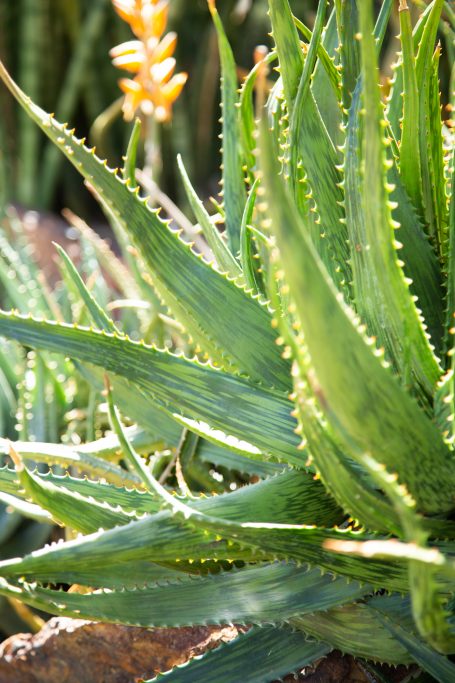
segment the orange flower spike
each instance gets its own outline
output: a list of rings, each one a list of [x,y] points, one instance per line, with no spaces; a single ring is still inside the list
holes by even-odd
[[[169,81],[174,71],[176,64],[175,58],[170,57],[161,62],[158,62],[152,65],[150,69],[150,73],[153,83],[159,86]]]
[[[119,16],[126,21],[140,40],[131,40],[115,47],[109,52],[115,66],[136,74],[134,79],[123,79],[118,83],[125,94],[123,106],[124,119],[132,120],[139,109],[147,116],[153,116],[159,122],[171,120],[172,105],[179,95],[187,79],[187,73],[174,74],[176,62],[173,56],[177,41],[177,34],[171,32],[162,37],[167,25],[169,5],[169,0],[111,0]]]
[[[112,0],[115,10],[123,20],[129,24],[133,32],[139,38],[145,39],[151,36],[161,37],[166,27],[168,16],[168,0],[152,0],[152,2],[144,0]]]
[[[137,15],[138,15],[136,3],[134,2],[130,2],[127,0],[112,0],[113,6],[120,18],[130,25],[132,27],[137,20]]]
[[[122,55],[113,59],[113,65],[118,68],[134,73],[138,73],[144,64],[145,62],[145,54],[135,53],[131,54]]]
[[[167,83],[162,86],[162,91],[167,100],[172,104],[179,96],[183,88],[186,83],[188,78],[188,73],[182,72],[177,74]]]
[[[109,57],[114,58],[128,54],[139,52],[144,49],[143,42],[138,40],[130,40],[132,41],[127,41],[112,48],[109,52]]]
[[[118,83],[120,88],[125,94],[130,95],[138,95],[143,92],[143,88],[141,84],[137,81],[133,79],[125,78],[119,80]]]
[[[144,31],[143,35],[145,38],[152,37],[160,38],[165,31],[168,19],[169,8],[169,4],[168,0],[159,0],[156,4],[144,6],[141,13],[141,17]]]
[[[140,106],[142,101],[147,97],[147,93],[139,82],[131,79],[121,79],[119,82],[119,87],[125,94],[125,96],[122,108],[125,120],[129,121],[133,120],[136,112]]]
[[[167,58],[172,56],[174,54],[177,42],[177,34],[174,32],[169,32],[156,46],[151,52],[153,57],[153,61],[162,61]]]
[[[172,116],[172,105],[179,96],[187,80],[187,73],[179,73],[172,78],[169,82],[165,84],[159,89],[158,98],[159,102],[155,103],[155,119],[160,122],[165,122],[170,120]]]
[[[128,41],[112,49],[109,54],[113,58],[112,62],[115,67],[136,73],[142,68],[146,61],[146,51],[144,45],[141,41]]]

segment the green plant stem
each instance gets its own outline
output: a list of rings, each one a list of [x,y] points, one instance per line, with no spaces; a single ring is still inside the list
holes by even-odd
[[[45,15],[47,3],[43,1],[38,3],[34,0],[23,0],[20,4],[20,12],[21,22],[19,32],[19,43],[21,47],[19,51],[19,83],[34,101],[40,101],[42,61],[44,46],[43,40],[45,24]],[[35,204],[36,194],[36,182],[41,139],[36,128],[24,112],[20,110],[18,122],[18,177],[17,198],[20,203],[29,206]]]
[[[104,24],[107,5],[107,0],[97,0],[92,6],[83,24],[65,80],[56,110],[56,115],[59,120],[68,121],[73,114],[84,79],[87,67],[94,45],[100,34]],[[45,149],[42,168],[43,170],[38,197],[41,207],[49,207],[53,199],[59,169],[61,162],[61,156],[55,146],[48,143]]]
[[[145,127],[145,156],[144,175],[158,187],[159,187],[162,171],[162,162],[160,137],[160,128],[158,123],[153,116],[146,118]],[[150,205],[153,206],[156,204],[156,197],[152,194],[150,197]],[[150,186],[153,187],[152,183]]]

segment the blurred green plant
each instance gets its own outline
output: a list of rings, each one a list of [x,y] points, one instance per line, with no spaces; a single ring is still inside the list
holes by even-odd
[[[118,18],[109,0],[25,0],[15,3],[2,2],[0,8],[0,57],[21,86],[39,104],[79,129],[115,167],[120,164],[125,141],[125,128],[121,123],[121,99],[118,92],[117,73],[110,63],[109,52],[112,46],[130,39],[128,27]],[[191,3],[174,0],[170,8],[170,28],[181,35],[176,57],[190,73],[192,80],[203,85],[185,94],[177,110],[173,125],[167,125],[161,135],[164,155],[168,159],[183,148],[197,173],[197,182],[206,188],[217,170],[218,158],[216,147],[217,126],[218,60],[209,17],[203,1]],[[77,189],[77,176],[50,144],[44,144],[27,117],[16,110],[2,93],[0,101],[2,116],[0,127],[0,208],[11,200],[32,208],[57,210],[69,203],[88,218],[93,214],[93,206]],[[261,0],[252,4],[224,0],[221,11],[232,36],[236,37],[239,22],[247,27],[248,40],[237,41],[236,50],[243,64],[248,65],[256,41],[263,36],[266,23],[266,1]],[[176,169],[168,162],[161,186],[168,194],[175,195]]]
[[[22,440],[33,444],[29,462],[43,473],[53,464],[61,472],[69,470],[74,462],[81,461],[76,449],[83,443],[86,452],[86,443],[103,434],[108,426],[103,397],[70,362],[57,359],[51,355],[23,348],[2,338],[0,345],[0,431],[2,446],[1,463],[5,466],[6,440]],[[60,256],[61,279],[50,283],[36,260],[35,250],[23,223],[13,209],[9,208],[3,219],[0,234],[0,282],[2,306],[24,313],[33,310],[36,314],[63,320],[89,321],[79,298],[80,279],[66,253],[57,246]],[[155,310],[140,299],[138,285],[120,260],[100,238],[81,221],[68,212],[67,216],[80,234],[78,270],[89,276],[89,286],[101,302],[116,314],[118,326],[133,337],[153,335]],[[37,549],[56,534],[52,517],[35,505],[20,500],[3,491],[0,495],[0,557],[4,559]],[[34,623],[28,614],[3,598],[0,602],[0,628],[3,634],[10,635]],[[56,449],[55,457],[41,454],[38,445],[43,442],[50,445],[64,443],[72,457],[66,461]],[[91,460],[92,447],[88,444],[87,457]]]
[[[455,678],[454,602],[454,377],[453,370],[455,219],[453,129],[441,119],[439,84],[440,47],[436,42],[442,16],[453,33],[451,9],[443,0],[432,0],[414,26],[405,0],[399,2],[401,52],[387,103],[382,97],[377,66],[393,2],[384,0],[374,26],[372,1],[336,0],[333,11],[321,0],[312,30],[293,17],[287,0],[268,0],[275,48],[258,61],[238,92],[235,60],[213,1],[209,2],[219,44],[222,73],[223,138],[222,161],[223,201],[211,217],[197,197],[182,161],[179,166],[188,200],[213,255],[212,262],[198,253],[139,194],[134,178],[135,130],[123,173],[114,172],[64,126],[28,99],[1,66],[0,76],[27,113],[82,174],[110,218],[133,270],[139,266],[140,299],[148,301],[150,282],[173,317],[156,315],[164,323],[157,345],[137,341],[109,315],[113,307],[86,284],[64,254],[67,290],[72,292],[85,318],[67,324],[42,311],[0,313],[0,333],[42,353],[65,352],[95,390],[103,385],[111,433],[99,441],[77,447],[19,440],[2,446],[16,466],[0,470],[0,488],[20,506],[28,504],[81,536],[0,563],[0,593],[47,612],[149,627],[215,623],[245,624],[250,628],[233,642],[161,677],[170,681],[271,681],[338,648],[370,662],[417,664],[435,680],[448,683]],[[73,473],[35,471],[28,461],[57,462]],[[174,455],[161,472],[156,470],[164,449]],[[90,587],[91,593],[61,590],[62,584]],[[150,337],[138,319],[134,327],[156,343],[156,327]],[[271,80],[270,65],[279,66],[279,79]],[[137,424],[124,428],[121,413]],[[215,224],[226,225],[223,237]]]

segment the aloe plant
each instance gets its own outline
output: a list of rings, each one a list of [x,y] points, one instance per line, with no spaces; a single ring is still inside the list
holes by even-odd
[[[9,312],[0,313],[0,333],[33,349],[66,354],[95,388],[104,383],[111,433],[98,442],[74,447],[19,441],[4,445],[16,467],[0,469],[0,489],[18,502],[29,502],[80,536],[0,563],[0,595],[12,596],[47,612],[149,627],[215,623],[245,624],[250,628],[233,642],[161,677],[170,681],[271,681],[338,648],[373,663],[417,664],[438,682],[455,679],[453,619],[455,500],[453,349],[455,212],[453,139],[441,119],[438,86],[439,47],[435,44],[441,18],[453,16],[442,0],[433,0],[413,27],[407,3],[399,1],[402,51],[388,102],[384,102],[379,85],[378,61],[393,2],[384,0],[375,25],[371,0],[336,0],[333,10],[321,0],[312,32],[293,17],[287,0],[269,0],[275,50],[256,65],[236,94],[235,64],[213,1],[209,2],[220,44],[223,85],[223,200],[216,219],[225,221],[227,235],[221,239],[181,164],[183,185],[213,253],[212,263],[196,253],[120,173],[110,169],[65,126],[30,101],[1,67],[0,75],[21,106],[78,169],[147,269],[148,277],[182,334],[162,347],[132,340],[113,320],[65,257],[66,271],[91,327]],[[71,474],[33,471],[31,460],[71,465]],[[173,465],[158,475],[155,462],[164,447],[174,454]],[[223,493],[217,496],[202,464],[210,463]],[[279,64],[279,76],[268,91],[269,64]],[[62,583],[89,586],[91,592],[61,591]],[[229,475],[236,472],[247,474],[246,483]],[[241,173],[248,182],[247,194],[239,184]],[[122,414],[137,424],[125,429]]]

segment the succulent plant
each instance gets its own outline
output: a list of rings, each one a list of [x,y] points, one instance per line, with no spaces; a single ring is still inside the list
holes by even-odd
[[[213,1],[209,3],[218,36],[222,68],[223,144],[223,202],[216,218],[225,222],[226,234],[221,236],[180,165],[189,201],[214,256],[211,262],[198,253],[139,194],[131,178],[109,168],[68,129],[29,100],[1,66],[0,75],[23,108],[78,169],[143,262],[158,295],[178,323],[191,359],[176,342],[155,346],[129,339],[76,276],[77,290],[94,325],[88,328],[9,312],[0,313],[0,333],[31,348],[66,354],[97,388],[103,380],[112,433],[90,448],[18,442],[6,446],[16,468],[0,470],[0,488],[18,501],[29,501],[80,536],[0,564],[0,593],[52,613],[149,627],[225,623],[244,624],[250,628],[233,642],[161,677],[170,681],[268,681],[301,668],[336,648],[373,663],[417,664],[432,677],[445,683],[455,679],[453,618],[455,501],[453,349],[455,212],[453,140],[450,127],[441,120],[438,74],[440,47],[435,45],[442,13],[453,22],[453,10],[442,0],[431,1],[413,28],[408,4],[400,0],[401,52],[387,103],[379,86],[378,60],[393,2],[384,0],[374,26],[372,1],[337,0],[331,12],[327,1],[320,0],[313,31],[293,17],[287,0],[269,0],[275,50],[260,59],[237,93],[236,66]],[[213,479],[196,492],[188,473],[209,462],[226,492],[212,496]],[[26,463],[35,456],[50,460],[53,453],[72,466],[72,474],[33,471]],[[156,474],[156,450],[173,450],[175,469]],[[240,471],[249,475],[245,486],[227,474]],[[271,64],[279,64],[279,77],[269,86]],[[125,429],[119,410],[137,424]],[[71,583],[91,590],[61,590]]]

